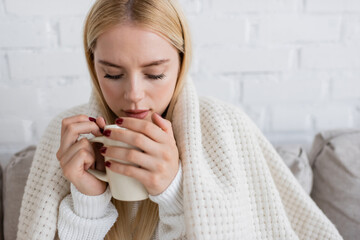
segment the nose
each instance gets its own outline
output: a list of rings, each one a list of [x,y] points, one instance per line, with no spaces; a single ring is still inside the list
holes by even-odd
[[[143,99],[145,95],[144,92],[144,88],[143,84],[140,79],[135,76],[131,77],[127,80],[127,81],[124,98],[129,101],[137,103]]]

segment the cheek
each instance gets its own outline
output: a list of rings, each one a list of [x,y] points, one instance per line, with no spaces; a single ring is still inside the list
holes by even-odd
[[[114,100],[120,92],[115,87],[108,83],[100,82],[100,87],[105,99],[109,104],[113,98]]]
[[[98,76],[100,88],[103,95],[107,103],[111,108],[112,103],[117,97],[119,94],[118,88],[112,85],[110,81],[107,81],[103,79],[99,78],[101,76]]]
[[[161,96],[162,97],[158,99],[161,99],[162,104],[168,105],[173,95],[175,88],[177,76],[173,76],[171,80],[169,78],[169,82],[168,82],[162,86],[162,87],[158,89],[157,94],[156,92],[157,97]]]

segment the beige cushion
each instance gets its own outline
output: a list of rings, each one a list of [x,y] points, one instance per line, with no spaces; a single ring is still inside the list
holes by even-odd
[[[306,153],[301,146],[280,146],[276,147],[277,151],[291,171],[300,184],[307,193],[310,194],[312,188],[313,176],[312,170],[310,166],[308,158]]]
[[[34,154],[35,150],[35,146],[31,146],[15,154],[11,159],[4,171],[3,192],[4,216],[4,240],[11,240],[16,239],[16,235],[19,216],[22,198],[26,182]]]
[[[313,167],[314,178],[313,189],[311,195],[316,203],[336,226],[343,237],[348,240],[358,240],[360,235],[360,130],[340,130],[336,131],[329,131],[318,134],[313,143],[312,149],[309,154],[309,159]]]

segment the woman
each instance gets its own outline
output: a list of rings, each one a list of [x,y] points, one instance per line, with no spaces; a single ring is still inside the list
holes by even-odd
[[[97,0],[89,14],[84,29],[84,46],[94,90],[88,104],[66,111],[52,121],[38,146],[24,194],[19,222],[18,239],[52,239],[58,236],[62,239],[317,239],[342,239],[336,229],[305,193],[272,147],[246,115],[238,109],[212,99],[198,98],[191,81],[187,76],[191,53],[188,29],[184,18],[174,0]],[[136,168],[112,161],[106,162],[105,166],[111,170],[138,179],[149,192],[149,200],[133,203],[111,199],[111,193],[105,184],[85,171],[95,164],[100,169],[103,156],[125,159],[140,166]],[[87,134],[101,135],[135,145],[144,151],[138,152],[115,147],[99,148],[89,143]],[[103,130],[105,122],[117,124],[129,130]]]

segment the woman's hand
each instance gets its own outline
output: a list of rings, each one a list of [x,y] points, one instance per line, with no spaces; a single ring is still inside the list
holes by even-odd
[[[140,148],[143,152],[134,149],[130,149],[119,147],[108,147],[102,149],[102,154],[108,157],[123,160],[137,165],[141,167],[123,164],[115,161],[109,161],[104,164],[113,171],[136,179],[144,185],[150,195],[157,195],[163,192],[170,184],[177,174],[179,166],[179,154],[173,134],[171,123],[155,113],[152,116],[152,122],[134,118],[124,118],[118,119],[117,124],[127,129],[108,129],[104,131],[104,135],[112,139],[120,141]]]
[[[94,196],[102,194],[106,189],[106,183],[99,180],[86,171],[92,166],[93,166],[96,160],[96,154],[91,143],[85,138],[78,141],[77,140],[80,134],[87,134],[91,133],[96,136],[102,135],[101,130],[105,125],[104,119],[100,117],[98,119],[90,118],[85,115],[77,115],[75,116],[69,117],[62,120],[60,147],[56,155],[62,169],[64,177],[71,182],[81,193]]]

